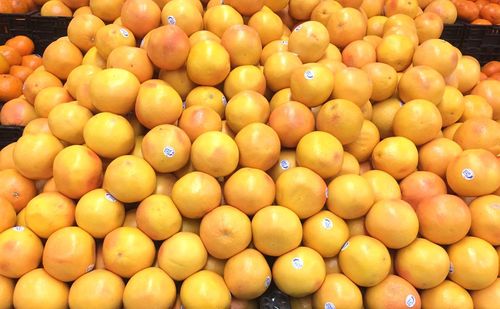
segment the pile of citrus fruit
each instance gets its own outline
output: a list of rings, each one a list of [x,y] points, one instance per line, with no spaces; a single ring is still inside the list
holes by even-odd
[[[292,308],[494,308],[500,301],[499,257],[500,249],[500,80],[482,79],[480,64],[440,38],[444,23],[454,22],[457,12],[451,1],[381,0],[214,0],[210,1],[92,0],[70,22],[67,36],[49,44],[43,55],[43,64],[25,80],[21,96],[5,104],[1,114],[22,116],[29,105],[38,117],[27,121],[22,138],[0,151],[0,308],[168,308],[257,308],[257,300],[273,283],[290,297]]]

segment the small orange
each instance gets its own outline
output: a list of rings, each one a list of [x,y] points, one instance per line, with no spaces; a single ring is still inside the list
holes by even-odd
[[[71,144],[82,144],[85,142],[84,137],[84,128],[88,120],[92,119],[92,112],[86,108],[74,103],[62,103],[53,107],[48,116],[48,124],[51,132],[58,138]],[[73,125],[69,128],[67,127],[67,123],[72,123]]]
[[[22,35],[18,35],[14,37],[9,39],[5,42],[5,46],[9,46],[13,48],[18,51],[18,53],[22,56],[24,56],[32,54],[35,48],[34,42],[28,36]]]
[[[57,0],[49,0],[51,1],[46,1],[42,6],[40,10],[41,17],[42,16],[67,17],[72,17],[72,10],[61,1]]]
[[[342,6],[339,2],[335,1],[320,1],[313,9],[310,15],[310,19],[321,23],[325,26],[327,26],[328,21],[331,16],[335,11],[339,10],[343,7]]]
[[[22,56],[18,50],[17,50],[13,47],[6,45],[1,45],[0,48],[0,55],[2,55],[7,61],[10,66],[15,65],[20,65],[22,61]]]
[[[195,105],[195,106],[188,107],[184,110],[179,119],[178,124],[179,128],[183,130],[189,137],[192,143],[199,135],[205,132],[210,131],[220,131],[222,128],[222,122],[219,114],[212,109],[208,107]]]
[[[344,99],[336,99],[324,103],[318,113],[316,121],[318,130],[324,131],[329,133],[336,137],[343,145],[354,142],[358,137],[361,132],[364,117],[359,107],[351,101]]]
[[[125,285],[122,278],[108,270],[102,269],[97,269],[86,274],[77,279],[71,286],[68,299],[69,306],[77,308],[82,307],[104,307],[108,306],[112,307],[121,305]],[[102,289],[101,286],[106,286],[108,289]]]
[[[22,95],[23,81],[19,78],[15,76],[8,74],[0,74],[0,100],[5,102],[17,98]]]
[[[42,57],[41,57],[38,55],[27,55],[22,57],[21,65],[24,66],[28,67],[34,70],[40,66],[41,66],[43,62]]]
[[[26,79],[33,71],[31,68],[23,66],[15,65],[13,66],[11,66],[9,70],[9,74],[18,78],[22,81],[24,82]]]
[[[16,170],[12,168],[13,169],[6,169],[0,171],[0,180],[3,185],[0,189],[0,196],[7,199],[13,206],[15,210],[19,213],[27,204],[31,199],[35,197],[37,193],[35,185],[33,181],[25,177]]]

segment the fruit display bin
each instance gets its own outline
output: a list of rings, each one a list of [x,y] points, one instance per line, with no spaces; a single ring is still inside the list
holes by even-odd
[[[11,143],[16,142],[21,136],[23,132],[23,127],[17,126],[0,126],[0,149],[4,149],[3,148]]]
[[[465,27],[464,37],[460,49],[464,55],[469,55],[473,56],[483,65],[489,61],[500,60],[500,26],[495,25],[491,26],[487,26],[467,24]]]
[[[447,41],[456,47],[459,48],[463,55],[473,56],[483,65],[490,61],[500,59],[500,26],[496,25],[487,26],[483,25],[474,25],[458,21],[457,23],[444,26],[443,32],[440,38]]]
[[[71,18],[69,17],[51,17],[41,16],[39,11],[25,14],[0,14],[0,44],[2,44],[10,38],[19,35],[25,35],[31,38],[35,43],[35,53],[42,55],[44,50],[50,43],[67,34],[66,30]]]

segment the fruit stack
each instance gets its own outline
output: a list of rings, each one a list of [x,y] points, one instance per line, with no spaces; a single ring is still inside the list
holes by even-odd
[[[195,308],[256,308],[260,298],[273,284],[288,296],[291,308],[494,308],[500,301],[499,257],[500,249],[500,82],[494,78],[483,79],[479,62],[438,37],[457,10],[448,0],[224,0],[166,0],[88,0],[71,21],[66,36],[51,43],[43,53],[42,65],[25,79],[21,95],[5,103],[1,115],[25,127],[22,138],[0,150],[0,308]],[[494,65],[482,70],[493,76]]]

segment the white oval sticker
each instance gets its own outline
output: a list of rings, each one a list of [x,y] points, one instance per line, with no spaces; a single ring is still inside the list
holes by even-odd
[[[326,302],[324,305],[324,309],[336,309],[335,305],[334,304],[330,302]]]
[[[16,226],[12,228],[13,230],[17,232],[20,232],[24,231],[25,228],[22,226]]]
[[[95,266],[95,264],[91,264],[87,267],[86,272],[89,272],[93,270]]]
[[[289,168],[290,166],[288,160],[281,160],[280,163],[280,167],[284,170],[290,169]]]
[[[297,25],[299,26],[295,27],[294,31],[298,31],[302,29],[302,25]]]
[[[111,202],[115,202],[117,201],[116,198],[113,197],[110,193],[106,193],[105,196],[106,199]]]
[[[323,227],[327,230],[331,230],[333,227],[333,222],[328,218],[324,218],[322,222]]]
[[[346,241],[343,246],[342,245],[341,251],[343,251],[348,248],[349,245],[349,241]]]
[[[222,99],[222,103],[225,107],[227,104],[227,100],[225,96],[223,94]]]
[[[123,28],[122,28],[119,30],[123,37],[127,38],[128,36],[129,38],[129,34],[127,30]]]
[[[269,276],[267,276],[265,280],[265,288],[268,288],[270,286],[271,282],[271,277]]]
[[[407,307],[410,308],[414,307],[416,303],[416,297],[411,294],[409,294],[406,298],[405,302]]]
[[[302,269],[303,267],[303,260],[300,258],[297,257],[292,259],[292,264],[294,268],[298,269]]]
[[[468,168],[466,168],[462,170],[462,174],[461,172],[463,178],[467,180],[471,180],[475,177],[474,172],[470,169]]]
[[[314,78],[314,72],[310,70],[306,70],[304,74],[304,77],[308,80],[310,80]]]
[[[169,146],[168,146],[164,148],[163,152],[166,157],[171,158],[175,155],[175,151],[173,147]]]
[[[450,262],[449,272],[451,275],[454,271],[454,267],[452,263]]]
[[[175,17],[170,15],[170,16],[167,17],[167,20],[168,24],[172,25],[176,25],[176,21]]]

